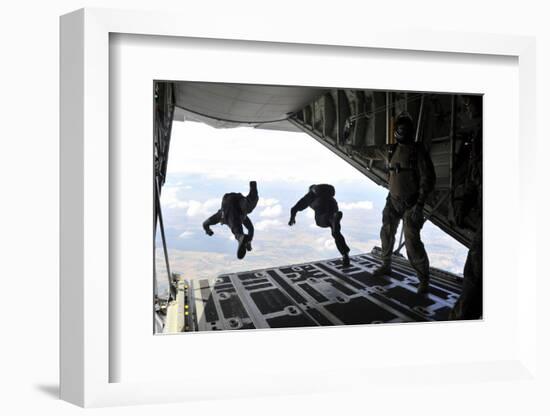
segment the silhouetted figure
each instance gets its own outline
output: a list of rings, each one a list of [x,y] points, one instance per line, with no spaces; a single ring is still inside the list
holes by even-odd
[[[482,135],[481,114],[481,97],[464,96],[462,104],[466,110],[465,117],[459,124],[461,133],[460,138],[469,150],[468,165],[464,184],[453,191],[453,207],[455,223],[462,228],[467,228],[475,231],[468,253],[463,272],[463,283],[461,295],[450,312],[449,319],[454,320],[481,319],[482,315],[482,192]]]
[[[291,211],[289,226],[294,225],[297,212],[302,211],[309,207],[313,209],[315,213],[315,221],[318,226],[324,228],[330,228],[338,250],[343,255],[343,266],[348,267],[350,263],[348,254],[350,250],[346,243],[341,231],[341,227],[340,223],[343,215],[341,211],[339,211],[337,202],[334,197],[336,192],[333,185],[323,184],[311,185],[307,194],[298,201]]]
[[[245,257],[246,251],[251,251],[252,247],[251,243],[254,233],[254,228],[252,223],[248,216],[255,208],[258,202],[257,182],[251,180],[249,193],[246,197],[239,193],[227,193],[223,196],[220,210],[203,222],[203,228],[210,237],[214,234],[210,226],[221,223],[228,226],[238,242],[237,258],[241,259]],[[243,224],[246,228],[249,234],[244,234],[243,229]]]
[[[425,149],[423,143],[415,142],[415,127],[411,116],[407,113],[402,113],[396,118],[394,133],[397,144],[391,145],[386,157],[389,170],[389,192],[383,212],[382,225],[380,233],[382,248],[382,265],[373,272],[377,275],[389,274],[391,270],[391,263],[395,240],[395,236],[400,220],[403,219],[403,226],[405,243],[408,259],[418,275],[419,283],[417,291],[421,295],[427,293],[429,288],[429,260],[420,236],[424,221],[423,209],[425,201],[435,184],[435,172],[433,164],[428,153]]]

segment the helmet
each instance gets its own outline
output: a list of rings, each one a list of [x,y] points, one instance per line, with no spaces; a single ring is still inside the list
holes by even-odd
[[[394,137],[398,143],[413,143],[414,139],[415,126],[412,118],[408,112],[401,112],[398,116],[395,122]]]

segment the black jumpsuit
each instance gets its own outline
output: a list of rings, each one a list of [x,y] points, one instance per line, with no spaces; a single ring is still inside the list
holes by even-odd
[[[313,209],[315,213],[315,221],[318,226],[324,228],[331,228],[331,233],[335,241],[338,251],[343,255],[347,255],[350,250],[346,243],[345,239],[341,232],[341,227],[340,222],[343,214],[339,211],[337,202],[334,197],[335,193],[333,185],[323,184],[318,185],[311,185],[307,194],[299,200],[291,210],[291,216],[292,220],[296,216],[297,212],[302,211],[309,207]]]
[[[258,194],[256,182],[251,182],[249,192],[246,197],[239,193],[227,193],[223,196],[220,210],[203,222],[203,227],[207,233],[210,231],[210,226],[220,223],[228,226],[235,237],[238,241],[244,235],[243,230],[243,225],[247,228],[248,234],[248,243],[252,240],[254,233],[254,228],[252,223],[248,216],[254,209],[258,202]]]

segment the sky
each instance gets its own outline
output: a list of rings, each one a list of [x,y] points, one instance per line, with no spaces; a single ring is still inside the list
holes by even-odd
[[[298,213],[295,226],[288,226],[290,208],[306,193],[312,183],[330,183],[336,188],[336,198],[343,213],[342,231],[352,255],[369,252],[376,246],[380,246],[379,234],[387,190],[377,185],[350,165],[305,133],[284,132],[241,127],[230,129],[216,129],[201,123],[187,121],[173,123],[166,182],[162,190],[161,202],[171,270],[189,279],[214,278],[223,273],[244,271],[339,257],[329,229],[316,227],[311,209]],[[250,180],[258,181],[259,204],[249,216],[255,227],[253,249],[241,261],[236,258],[237,243],[227,226],[217,225],[212,227],[214,236],[205,235],[201,223],[220,208],[222,195],[228,192],[239,192],[246,196]],[[432,266],[461,274],[467,253],[467,249],[428,221],[421,232]],[[161,294],[166,288],[166,268],[158,232],[156,261]]]

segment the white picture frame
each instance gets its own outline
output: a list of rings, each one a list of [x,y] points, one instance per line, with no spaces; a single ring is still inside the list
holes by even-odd
[[[234,21],[205,27],[202,23],[178,14],[120,11],[100,9],[83,9],[61,17],[61,216],[61,281],[61,352],[61,398],[82,407],[182,401],[200,398],[228,397],[337,391],[367,386],[373,388],[382,380],[387,385],[393,377],[406,385],[449,381],[440,373],[448,371],[465,383],[500,380],[538,383],[536,353],[537,341],[536,310],[536,287],[538,272],[527,242],[535,241],[534,186],[529,173],[529,157],[536,145],[535,118],[535,39],[527,37],[463,33],[434,33],[420,29],[404,31],[398,27],[373,26],[332,33],[320,29],[306,33],[287,27],[283,32],[277,24],[241,26],[238,34],[234,30]],[[110,157],[110,87],[109,68],[110,38],[112,34],[162,36],[159,41],[177,38],[223,40],[227,42],[253,42],[261,48],[261,41],[276,44],[281,51],[294,46],[331,45],[332,51],[355,50],[429,52],[447,56],[467,55],[473,61],[479,56],[505,56],[517,60],[519,90],[516,141],[522,141],[517,158],[519,189],[510,190],[519,197],[511,212],[518,214],[520,226],[514,265],[522,268],[522,284],[516,293],[517,319],[511,337],[517,344],[493,361],[471,354],[464,361],[438,359],[437,364],[421,360],[413,367],[400,361],[380,366],[373,361],[354,368],[344,365],[330,369],[322,381],[315,372],[297,375],[287,370],[259,369],[257,379],[242,377],[233,385],[211,386],[207,377],[196,372],[187,377],[166,382],[145,378],[128,381],[123,377],[114,383],[112,369],[122,357],[112,348],[113,328],[111,320],[115,293],[109,279],[116,261],[110,252],[110,230],[113,225],[110,215],[110,173],[116,170]],[[285,330],[261,333],[262,342],[275,342],[274,338],[293,337],[300,343],[314,342],[326,343],[329,332],[323,331]],[[211,346],[213,337],[224,337],[224,343],[243,346],[243,336],[228,334],[203,334],[192,341],[194,349]],[[345,332],[334,328],[342,338],[364,337],[364,326]],[[425,327],[413,325],[402,331],[403,336],[426,332]],[[458,330],[460,324],[449,323],[450,330]],[[206,364],[205,370],[215,371],[214,364]],[[509,272],[517,279],[518,269]],[[387,327],[368,331],[386,331]]]

